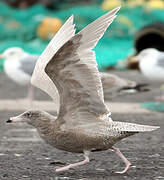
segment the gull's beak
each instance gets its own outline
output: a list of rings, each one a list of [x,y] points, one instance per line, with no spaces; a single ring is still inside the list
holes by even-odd
[[[0,59],[3,59],[4,58],[3,54],[0,54]]]
[[[6,123],[10,123],[23,122],[23,118],[22,120],[21,116],[17,116],[15,117],[10,117],[6,122]]]

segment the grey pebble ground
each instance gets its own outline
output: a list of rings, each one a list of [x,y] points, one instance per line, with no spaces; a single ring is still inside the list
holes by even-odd
[[[11,112],[7,111],[0,111],[0,180],[81,180],[123,180],[164,180],[164,113],[157,112],[153,112],[149,114],[130,114],[130,112],[123,114],[111,114],[114,120],[161,126],[159,130],[147,133],[135,135],[124,140],[116,145],[132,163],[132,167],[128,173],[123,175],[114,174],[115,171],[123,169],[124,165],[120,159],[111,151],[100,152],[91,154],[91,160],[89,164],[71,170],[66,172],[59,173],[55,173],[55,168],[73,162],[84,159],[82,155],[69,153],[57,150],[49,146],[40,140],[35,130],[31,127],[25,124],[17,125],[19,124],[6,124],[6,120],[11,116],[19,114],[21,112]],[[22,98],[26,95],[26,89],[15,84],[6,77],[4,73],[0,73],[0,99],[14,99],[19,97]],[[151,101],[154,95],[158,95],[159,89],[159,83],[152,83],[151,87],[152,91],[135,95],[118,97],[111,101],[116,102],[138,102]],[[133,80],[137,80],[139,82],[147,82],[142,75],[137,72],[132,71],[126,72],[113,72],[116,74],[121,74],[122,77],[127,77]],[[50,98],[42,92],[38,91],[37,92],[36,98],[40,100],[46,100]]]

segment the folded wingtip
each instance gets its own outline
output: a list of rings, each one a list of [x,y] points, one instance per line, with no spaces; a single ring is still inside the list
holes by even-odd
[[[73,23],[74,20],[74,15],[72,14],[69,18]]]
[[[121,9],[121,5],[119,6],[112,10],[116,13]]]
[[[115,14],[120,10],[121,6],[120,6],[118,7],[117,7],[111,10],[104,15],[106,17],[114,17],[114,19],[117,15]]]
[[[148,131],[152,131],[156,130],[160,128],[160,126],[150,126],[150,129],[149,127]]]

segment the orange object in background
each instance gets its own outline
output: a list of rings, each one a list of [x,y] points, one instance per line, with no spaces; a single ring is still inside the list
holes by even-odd
[[[44,40],[48,40],[52,38],[55,35],[62,25],[62,24],[61,20],[57,18],[47,17],[43,19],[42,23],[38,26],[37,30],[37,34],[40,38]]]
[[[103,10],[108,11],[119,6],[124,2],[120,0],[104,0],[101,6]]]
[[[149,8],[156,9],[164,9],[164,1],[162,0],[149,0],[147,3],[147,7]]]

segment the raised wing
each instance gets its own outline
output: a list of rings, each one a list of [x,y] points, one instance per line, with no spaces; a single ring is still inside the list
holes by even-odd
[[[79,51],[80,53],[85,51],[86,50],[91,52],[91,50],[95,47],[99,40],[101,38],[108,27],[112,22],[116,16],[116,14],[120,8],[121,7],[118,7],[109,12],[97,19],[93,22],[80,31],[78,34],[82,35],[81,42],[81,46],[79,47]],[[95,78],[98,78],[99,84],[97,84],[98,92],[101,97],[101,100],[104,101],[102,86],[100,82],[100,77],[99,75]],[[92,60],[92,62],[97,68],[97,64],[95,56]],[[96,67],[96,71],[98,72],[98,70]]]
[[[85,123],[90,123],[106,119],[110,114],[104,103],[102,87],[100,76],[97,67],[96,61],[95,54],[92,50],[107,28],[111,23],[115,17],[115,15],[119,8],[117,8],[112,11],[101,17],[89,25],[63,45],[46,66],[45,71],[51,79],[56,85],[60,95],[60,109],[58,119],[56,120],[66,128],[81,125]]]
[[[51,96],[53,100],[57,103],[59,102],[59,95],[55,85],[47,75],[44,70],[47,64],[52,58],[57,51],[70,39],[75,35],[75,30],[73,22],[73,16],[71,16],[65,23],[53,38],[48,45],[39,58],[37,62],[31,79],[31,83],[35,86],[41,89]]]
[[[129,87],[129,88],[132,87],[132,88],[135,87],[136,87],[137,83],[134,81],[133,81],[126,79],[120,77],[114,74],[106,73],[102,72],[104,73],[99,74],[101,75],[101,79],[104,91],[105,90],[109,90],[113,88],[119,90],[120,88]]]

